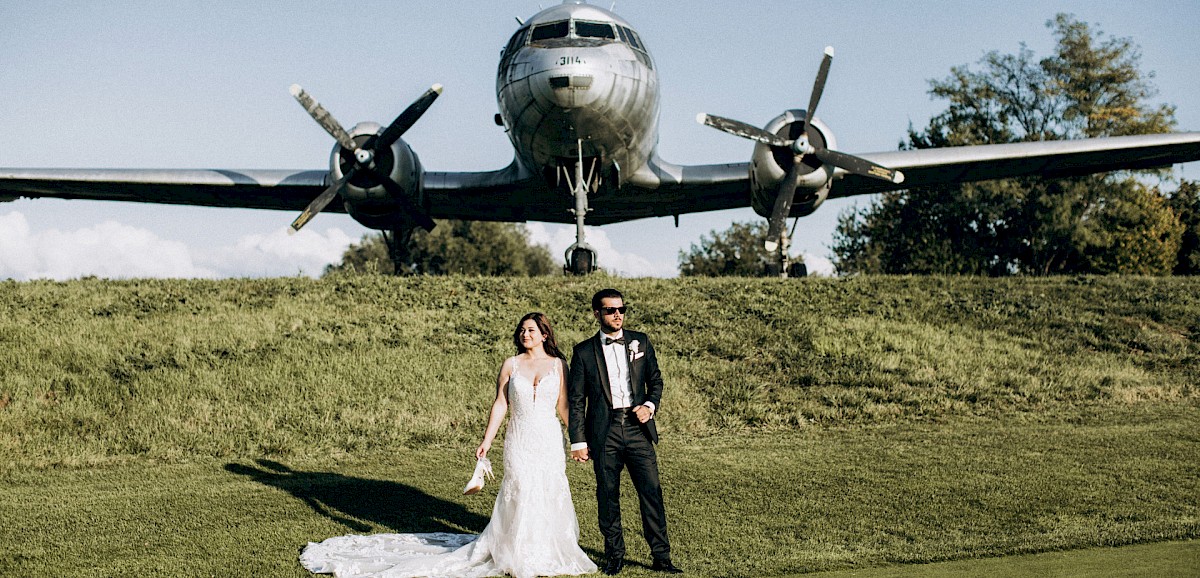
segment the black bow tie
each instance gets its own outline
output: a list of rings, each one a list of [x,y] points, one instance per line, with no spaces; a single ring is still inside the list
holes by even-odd
[[[626,342],[623,337],[617,338],[616,339],[605,337],[604,341],[604,345],[609,345],[614,343],[618,343],[624,345]]]

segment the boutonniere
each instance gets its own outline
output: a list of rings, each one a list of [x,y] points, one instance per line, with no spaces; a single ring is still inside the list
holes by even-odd
[[[629,343],[629,348],[630,362],[640,357],[639,352],[640,345],[639,341],[635,339]]]

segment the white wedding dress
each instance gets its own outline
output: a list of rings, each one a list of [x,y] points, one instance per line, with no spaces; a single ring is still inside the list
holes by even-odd
[[[504,443],[503,477],[488,525],[478,535],[450,533],[347,535],[308,544],[300,556],[300,563],[311,572],[336,574],[337,578],[466,577],[498,576],[508,574],[518,578],[592,573],[598,569],[578,545],[579,528],[565,472],[566,458],[563,433],[555,412],[562,381],[558,364],[534,385],[534,377],[519,374],[515,357],[507,391],[510,416]]]

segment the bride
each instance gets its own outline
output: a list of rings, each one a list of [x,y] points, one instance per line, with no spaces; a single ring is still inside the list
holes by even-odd
[[[359,577],[473,577],[511,575],[518,578],[554,575],[576,575],[594,572],[598,568],[578,546],[579,529],[565,473],[566,457],[561,423],[567,423],[566,364],[546,315],[535,312],[522,317],[513,336],[518,354],[504,361],[498,375],[496,395],[482,442],[474,452],[480,466],[464,493],[473,493],[481,487],[483,471],[487,469],[487,454],[509,407],[512,411],[504,443],[504,474],[488,525],[477,535],[451,533],[348,535],[308,544],[300,556],[300,563],[311,572],[335,574],[338,578]]]

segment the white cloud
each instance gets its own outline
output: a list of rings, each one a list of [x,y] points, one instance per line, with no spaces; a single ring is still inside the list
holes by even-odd
[[[597,263],[603,269],[615,274],[627,277],[672,277],[678,274],[677,265],[672,263],[653,262],[636,254],[619,252],[615,249],[605,231],[599,228],[585,227],[586,242],[597,251]],[[573,226],[557,226],[534,222],[526,223],[530,241],[535,244],[546,245],[555,259],[562,259],[567,248],[575,242],[575,230]]]
[[[284,227],[267,234],[252,234],[241,237],[231,245],[205,249],[190,247],[183,242],[165,239],[150,231],[111,221],[71,231],[52,229],[33,231],[24,215],[15,211],[0,216],[0,277],[21,280],[45,278],[60,280],[92,275],[105,278],[205,278],[282,276],[300,274],[318,277],[326,264],[339,261],[345,250],[354,240],[340,229],[330,228],[324,234],[306,230],[289,237]]]
[[[836,268],[830,259],[817,255],[805,252],[802,256],[809,276],[816,276],[833,277],[837,275]]]
[[[19,211],[0,214],[0,277],[21,280],[45,278],[60,280],[92,275],[107,278],[131,278],[154,277],[185,278],[262,277],[301,275],[318,277],[327,264],[338,262],[347,248],[357,240],[338,228],[329,228],[324,233],[306,229],[295,235],[288,235],[286,226],[268,233],[243,235],[231,244],[212,247],[197,247],[160,237],[154,232],[108,220],[96,225],[68,231],[56,229],[32,230],[26,217]],[[672,277],[678,275],[677,264],[653,261],[636,254],[617,251],[603,228],[586,227],[587,240],[598,252],[599,265],[609,272],[628,277]],[[531,242],[548,246],[555,259],[561,259],[567,247],[574,242],[574,227],[527,223]],[[832,276],[837,274],[828,258],[806,253],[804,257],[810,275]]]
[[[0,216],[0,278],[11,278],[20,280],[46,278],[58,280],[91,275],[108,278],[153,277],[216,277],[218,272],[195,265],[187,246],[180,242],[161,239],[149,231],[110,221],[72,231],[53,229],[32,232],[25,216],[17,211]]]
[[[319,277],[327,264],[339,262],[347,248],[356,241],[339,228],[330,228],[324,234],[305,229],[293,235],[287,234],[288,228],[282,227],[267,234],[252,234],[241,237],[233,245],[197,251],[197,260],[218,271],[222,277],[262,277],[300,275]]]

